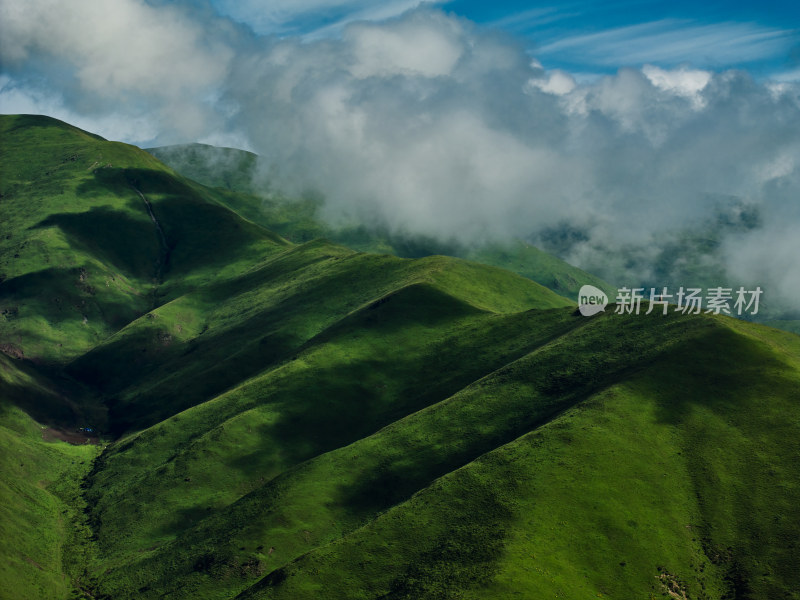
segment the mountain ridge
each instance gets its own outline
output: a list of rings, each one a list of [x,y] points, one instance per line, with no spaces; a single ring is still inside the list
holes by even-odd
[[[317,237],[326,237],[353,249],[414,258],[438,254],[453,256],[503,268],[529,278],[568,298],[576,298],[581,285],[587,283],[602,289],[611,297],[616,291],[605,281],[525,242],[487,243],[470,247],[455,243],[445,243],[422,236],[402,235],[388,231],[385,227],[366,226],[357,222],[339,227],[326,224],[319,214],[323,201],[317,194],[309,193],[299,198],[287,198],[274,191],[265,175],[268,169],[257,155],[247,151],[200,144],[179,144],[146,149],[177,171],[223,192],[223,201],[229,208],[294,240],[303,241]]]

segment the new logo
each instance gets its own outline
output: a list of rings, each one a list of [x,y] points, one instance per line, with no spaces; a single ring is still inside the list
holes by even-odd
[[[584,316],[591,316],[604,311],[609,302],[607,296],[603,291],[592,285],[583,285],[579,291],[578,303],[580,313]]]

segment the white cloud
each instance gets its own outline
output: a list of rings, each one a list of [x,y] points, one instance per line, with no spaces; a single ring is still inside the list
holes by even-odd
[[[702,92],[706,87],[711,79],[712,74],[708,71],[695,69],[683,68],[668,70],[651,65],[645,65],[641,70],[652,84],[661,90],[672,93],[690,99],[694,108],[699,109],[704,106]]]
[[[539,89],[545,92],[559,96],[563,96],[573,91],[577,85],[574,77],[563,70],[556,69],[546,72],[543,77],[530,79],[528,85]]]
[[[725,241],[723,251],[728,259],[727,264],[731,277],[745,283],[752,289],[758,284],[765,292],[765,298],[776,312],[786,311],[797,315],[800,305],[800,262],[798,258],[798,246],[796,222],[778,224],[744,235],[728,237]]]
[[[377,75],[385,76],[397,74],[420,75],[431,77],[450,74],[464,51],[463,32],[458,24],[439,13],[416,13],[390,27],[369,23],[354,24],[347,29],[344,35],[346,43],[350,45],[355,59],[350,69],[354,76],[361,78]]]
[[[56,0],[33,0],[22,4],[6,0],[0,3],[0,50],[5,68],[15,70],[35,60],[47,77],[67,95],[74,94],[73,103],[91,112],[98,109],[97,99],[111,100],[129,110],[124,104],[149,104],[158,106],[164,120],[181,132],[190,132],[198,121],[208,118],[211,112],[196,100],[212,92],[224,77],[234,53],[218,36],[209,36],[203,24],[195,21],[181,8],[167,5],[155,7],[142,0],[121,0],[101,5],[89,0],[74,0],[67,3]]]

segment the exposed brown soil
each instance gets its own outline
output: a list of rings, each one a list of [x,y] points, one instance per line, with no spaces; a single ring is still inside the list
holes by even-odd
[[[46,441],[63,441],[75,445],[93,444],[100,445],[100,439],[95,435],[82,431],[48,427],[42,431],[42,438]]]
[[[24,353],[22,349],[17,346],[13,344],[8,343],[0,344],[0,351],[11,357],[16,359],[20,359],[24,358]]]

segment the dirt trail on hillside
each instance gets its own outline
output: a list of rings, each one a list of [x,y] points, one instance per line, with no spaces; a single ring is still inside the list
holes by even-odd
[[[170,249],[168,245],[164,231],[154,213],[152,205],[145,195],[134,185],[131,183],[131,188],[137,193],[144,203],[147,211],[156,229],[161,246],[161,256],[156,265],[156,278],[160,283],[163,278],[163,272],[169,260],[170,254]]]
[[[133,188],[144,202],[147,209],[149,215],[156,228],[160,238],[161,244],[163,249],[167,250],[168,248],[165,235],[161,226],[154,214],[151,203],[138,188],[134,187]]]

